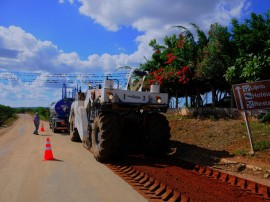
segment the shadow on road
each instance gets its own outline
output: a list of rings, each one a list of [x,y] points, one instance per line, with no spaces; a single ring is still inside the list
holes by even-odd
[[[219,151],[213,150],[208,149],[185,143],[184,143],[177,141],[171,141],[171,148],[175,149],[175,153],[171,154],[175,157],[198,164],[204,166],[212,166],[217,163],[218,163],[221,158],[226,158],[234,156],[227,151],[223,150]]]
[[[53,158],[55,159],[49,160],[42,160],[45,161],[52,161],[61,162],[65,162],[63,160],[57,159]]]
[[[115,161],[109,163],[116,165],[118,164],[139,165],[145,165],[153,167],[157,167],[169,165],[181,167],[187,169],[194,169],[194,166],[197,164],[201,166],[207,166],[211,167],[219,162],[221,158],[226,158],[234,156],[225,150],[219,151],[212,150],[184,143],[177,141],[171,141],[170,145],[171,149],[167,156],[154,157],[146,156],[142,154],[129,154],[121,156]],[[177,159],[181,161],[180,164]]]

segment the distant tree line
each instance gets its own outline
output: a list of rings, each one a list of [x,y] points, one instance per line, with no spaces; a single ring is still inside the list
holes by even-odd
[[[14,119],[16,118],[16,114],[23,113],[27,113],[33,115],[37,112],[38,112],[41,119],[44,120],[48,120],[49,118],[50,113],[48,108],[40,107],[32,107],[26,108],[22,107],[18,108],[13,108],[9,106],[1,105],[0,103],[0,126],[1,126],[6,123],[9,119],[14,118]]]
[[[37,111],[41,119],[45,120],[49,120],[50,112],[49,113],[49,108],[41,107],[30,107],[26,108],[22,107],[21,108],[17,108],[15,109],[16,113],[27,113],[32,115],[36,115],[35,114]]]
[[[196,34],[196,39],[190,30],[182,26],[176,26],[172,27],[181,30],[178,35],[174,34],[171,36],[165,36],[163,45],[159,44],[156,39],[151,40],[149,44],[153,49],[152,58],[141,65],[139,69],[145,71],[149,71],[144,88],[148,89],[151,84],[157,83],[161,84],[161,91],[169,93],[169,97],[175,97],[177,101],[179,96],[187,99],[185,103],[187,107],[199,107],[203,105],[202,95],[208,92],[212,92],[212,107],[220,100],[222,95],[232,95],[231,88],[232,84],[269,79],[270,75],[270,13],[268,10],[264,15],[251,13],[250,18],[245,20],[242,24],[235,19],[231,20],[232,26],[231,31],[217,23],[211,25],[207,35],[196,24],[190,23],[194,29]],[[178,108],[178,102],[175,107]]]

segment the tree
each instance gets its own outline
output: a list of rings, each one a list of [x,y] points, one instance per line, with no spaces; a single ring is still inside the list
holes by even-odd
[[[15,112],[16,111],[12,108],[8,106],[0,105],[0,126],[5,123],[8,119],[14,116]]]
[[[175,96],[177,101],[178,96],[182,97],[186,96],[186,106],[188,106],[187,97],[191,97],[191,107],[200,106],[202,103],[200,95],[206,92],[212,91],[212,106],[215,107],[215,102],[219,100],[218,93],[221,95],[231,93],[231,84],[244,81],[254,81],[258,80],[269,79],[270,57],[270,13],[268,10],[265,17],[251,13],[251,18],[246,20],[243,24],[239,24],[236,19],[232,19],[232,32],[230,33],[227,28],[216,23],[211,25],[207,36],[197,25],[190,23],[195,30],[197,35],[197,42],[190,30],[182,26],[173,26],[181,31],[178,35],[166,36],[164,39],[164,45],[158,44],[156,40],[151,40],[149,44],[153,49],[152,58],[145,63],[140,65],[140,69],[148,71],[151,74],[145,79],[149,83],[144,87],[147,88],[152,84],[157,83],[161,84],[161,90],[167,92],[170,96]]]
[[[212,106],[215,107],[215,102],[218,100],[217,95],[217,90],[224,92],[230,92],[230,87],[224,77],[224,73],[225,74],[228,67],[232,65],[234,54],[233,49],[233,44],[230,40],[231,35],[228,31],[227,27],[224,27],[216,23],[210,26],[209,35],[209,41],[207,45],[201,50],[199,58],[199,62],[197,68],[197,73],[200,78],[208,81],[211,87],[212,95]]]
[[[174,34],[170,37],[166,36],[164,39],[164,44],[163,46],[157,43],[155,39],[150,42],[149,44],[153,49],[152,59],[139,67],[151,73],[147,79],[148,83],[147,88],[152,84],[157,83],[162,84],[162,90],[167,92],[170,96],[175,95],[177,100],[178,94],[185,95],[191,83],[194,76],[194,51],[195,46],[193,37],[187,36],[182,33],[181,32],[178,36]]]
[[[241,26],[238,21],[234,18],[232,21],[233,42],[235,43],[237,50],[237,58],[232,66],[230,66],[226,72],[225,77],[228,82],[232,83],[249,82],[253,81],[269,79],[270,77],[269,73],[270,67],[270,12],[268,11],[265,15],[265,17],[259,14],[251,13],[251,18],[246,20]]]

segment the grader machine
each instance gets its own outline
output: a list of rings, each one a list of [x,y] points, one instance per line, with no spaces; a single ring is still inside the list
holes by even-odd
[[[70,135],[72,141],[82,141],[83,145],[89,149],[93,154],[96,160],[100,162],[105,162],[110,161],[118,157],[119,155],[140,152],[146,155],[155,156],[163,155],[168,152],[170,139],[170,129],[169,124],[166,118],[162,113],[166,113],[168,106],[168,94],[164,93],[160,93],[160,86],[157,84],[151,85],[149,93],[142,91],[143,84],[146,74],[145,72],[134,71],[133,73],[140,76],[138,81],[135,86],[130,75],[126,89],[119,89],[119,83],[117,87],[115,80],[105,78],[103,87],[90,88],[84,93],[79,92],[76,96],[75,100],[72,104],[69,118],[70,126]]]

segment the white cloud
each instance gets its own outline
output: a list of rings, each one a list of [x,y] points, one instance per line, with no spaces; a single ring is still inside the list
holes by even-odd
[[[42,74],[38,77],[32,82],[30,83],[26,83],[16,79],[18,79],[19,78],[15,75],[17,74],[7,73],[0,73],[0,77],[6,78],[8,79],[6,83],[1,83],[0,81],[0,94],[1,104],[3,103],[8,106],[17,107],[25,106],[26,107],[48,106],[49,105],[47,104],[51,102],[51,98],[50,95],[52,95],[54,91],[55,92],[60,92],[59,89],[55,89],[47,88],[43,86],[45,80],[41,78],[46,74]]]
[[[141,0],[136,1],[132,0],[105,0],[101,1],[91,0],[76,0],[82,4],[79,10],[81,14],[88,16],[101,25],[112,31],[117,31],[122,26],[132,26],[138,30],[148,32],[159,27],[164,27],[164,25],[174,24],[178,24],[183,22],[188,23],[193,22],[201,25],[201,22],[221,22],[227,24],[230,22],[230,18],[224,17],[222,16],[239,17],[246,4],[246,0],[206,0],[202,1],[194,0],[169,0],[171,1],[163,0],[158,1],[154,0],[143,1]]]
[[[190,28],[189,23],[195,23],[202,29],[207,32],[211,24],[217,22],[226,26],[230,24],[232,17],[239,18],[250,6],[248,0],[206,0],[202,1],[194,0],[169,0],[171,1],[163,0],[152,0],[144,1],[140,0],[136,1],[132,0],[119,0],[115,1],[109,0],[98,1],[92,0],[77,0],[81,5],[79,8],[80,13],[89,17],[110,31],[116,31],[127,26],[134,28],[144,33],[143,35],[137,37],[138,49],[135,53],[125,56],[127,62],[134,62],[138,64],[144,61],[144,57],[148,58],[151,54],[152,51],[148,45],[151,39],[156,39],[161,43],[165,35],[169,35],[179,31],[176,29],[170,29],[176,25],[181,25]],[[110,61],[114,61],[111,57],[107,57]]]
[[[18,27],[13,26],[7,27],[0,26],[0,69],[6,69],[12,71],[19,70],[23,71],[46,72],[50,72],[61,73],[98,71],[101,72],[113,70],[118,66],[125,65],[129,62],[134,63],[138,63],[140,62],[139,58],[134,59],[133,57],[125,54],[114,55],[110,55],[107,53],[100,55],[95,54],[91,55],[85,60],[81,60],[79,56],[76,52],[65,53],[64,51],[58,49],[56,45],[49,41],[41,41],[37,39],[29,33]]]
[[[170,28],[175,25],[181,25],[189,27],[189,23],[194,23],[207,32],[211,24],[217,22],[223,25],[229,25],[232,17],[240,18],[249,9],[250,3],[248,0],[206,0],[202,1],[194,0],[157,0],[149,0],[145,1],[141,0],[104,0],[100,1],[94,0],[58,0],[60,4],[67,2],[79,9],[78,12],[90,18],[110,31],[116,32],[127,27],[135,29],[143,33],[139,36],[135,40],[138,45],[137,50],[133,53],[128,55],[123,53],[116,55],[111,55],[107,52],[100,55],[96,54],[89,55],[85,60],[80,59],[79,53],[73,52],[67,53],[60,49],[51,41],[41,41],[31,34],[19,27],[14,26],[6,27],[0,26],[0,69],[21,71],[38,72],[71,73],[69,72],[91,72],[98,71],[105,72],[114,71],[116,67],[128,65],[134,67],[138,67],[140,63],[144,63],[146,58],[150,58],[152,53],[151,47],[149,47],[150,40],[157,39],[161,44],[164,37],[180,30]],[[26,89],[14,88],[11,83],[4,85],[0,83],[0,89],[1,93],[0,98],[7,97],[10,92],[15,93],[18,99],[22,97],[28,101],[34,98],[38,100],[43,104],[49,102],[49,98],[46,97],[47,89],[43,89],[45,93],[40,93],[40,86],[42,86],[42,79],[41,78],[30,84],[21,83],[21,87]],[[51,94],[56,92],[54,90]]]
[[[218,22],[228,26],[232,17],[240,17],[242,12],[249,4],[244,0],[207,0],[203,1],[189,0],[184,0],[180,1],[176,0],[161,0],[157,1],[151,0],[146,1],[122,0],[113,1],[109,0],[98,1],[92,0],[76,0],[80,3],[79,12],[89,17],[106,28],[110,31],[116,31],[122,27],[128,26],[145,33],[135,39],[138,44],[138,49],[133,53],[129,55],[126,54],[112,55],[105,53],[101,55],[92,54],[85,60],[81,60],[79,55],[75,52],[67,53],[59,49],[50,41],[41,41],[31,34],[16,26],[4,27],[0,26],[0,69],[16,70],[21,69],[29,71],[66,72],[83,71],[107,71],[114,69],[118,66],[131,65],[137,66],[141,63],[145,62],[144,57],[150,58],[152,51],[148,44],[154,38],[161,42],[163,37],[179,30],[170,28],[175,25],[181,25],[189,27],[188,23],[193,22],[207,31],[211,23]],[[71,4],[75,4],[75,0],[68,0]],[[64,0],[59,0],[59,3],[64,3]]]

